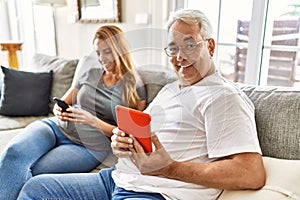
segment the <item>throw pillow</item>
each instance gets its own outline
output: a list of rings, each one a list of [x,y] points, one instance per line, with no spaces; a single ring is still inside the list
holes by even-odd
[[[59,98],[63,96],[70,87],[72,83],[73,77],[79,60],[77,59],[68,59],[62,58],[55,56],[51,56],[43,54],[35,54],[33,57],[31,65],[31,70],[35,72],[46,72],[53,71],[53,80],[51,94],[49,103],[51,111],[53,110],[54,104],[53,97],[57,97]]]
[[[49,105],[51,88],[52,84],[52,72],[36,73],[31,72],[19,71],[1,66],[3,74],[3,88],[1,96],[0,105],[0,114],[10,116],[37,116],[48,115],[50,111]]]

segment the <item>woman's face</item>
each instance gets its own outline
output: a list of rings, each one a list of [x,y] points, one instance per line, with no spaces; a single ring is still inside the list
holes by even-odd
[[[112,52],[111,48],[108,45],[104,40],[96,38],[94,42],[94,48],[98,55],[98,59],[101,65],[104,67],[105,71],[113,73],[115,72],[115,61]]]

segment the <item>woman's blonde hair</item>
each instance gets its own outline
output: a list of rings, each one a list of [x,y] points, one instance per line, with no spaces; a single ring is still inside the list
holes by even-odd
[[[119,27],[111,25],[105,25],[107,26],[102,26],[98,28],[94,36],[93,43],[97,38],[104,40],[111,49],[116,65],[115,70],[117,76],[123,80],[123,89],[122,100],[125,105],[133,108],[137,108],[137,102],[139,99],[136,89],[136,80],[134,74],[132,70],[134,66],[133,60],[129,52],[129,48],[127,42],[124,37],[123,32]]]

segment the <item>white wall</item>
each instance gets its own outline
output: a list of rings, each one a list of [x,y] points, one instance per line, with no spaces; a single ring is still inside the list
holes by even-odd
[[[168,2],[171,0],[121,0],[122,22],[113,24],[122,28],[126,35],[132,48],[132,54],[136,62],[137,66],[148,65],[168,65],[168,60],[163,51],[166,44],[166,35],[165,24],[169,13]],[[92,41],[94,33],[99,26],[104,25],[103,23],[82,23],[74,21],[74,5],[76,10],[76,0],[67,0],[69,6],[61,7],[57,7],[55,12],[58,50],[58,56],[68,58],[80,58],[85,55],[89,54],[93,50]],[[17,22],[21,24],[19,40],[23,42],[23,49],[19,53],[20,62],[21,66],[20,69],[30,68],[32,57],[35,53],[35,48],[33,15],[32,0],[16,0],[19,12],[14,23],[15,24]],[[141,13],[148,14],[148,23],[144,24],[136,24],[135,20],[136,15]],[[5,59],[7,52],[1,52],[0,57],[1,61]],[[45,38],[51,38],[50,32],[49,35],[45,35]],[[44,20],[46,29],[48,24],[48,22]],[[51,31],[50,29],[45,32]],[[3,19],[1,16],[1,22]]]
[[[113,23],[121,28],[122,28],[126,35],[132,48],[132,52],[138,66],[151,64],[166,65],[167,59],[163,52],[163,48],[166,44],[165,39],[165,23],[167,19],[168,11],[168,0],[122,0],[122,23]],[[68,7],[60,7],[56,9],[57,29],[58,51],[59,56],[71,58],[79,58],[90,53],[93,49],[92,44],[93,35],[96,29],[103,24],[99,23],[95,24],[85,24],[77,22],[71,22],[71,17],[72,19],[70,3]],[[135,16],[139,13],[148,13],[149,17],[148,24],[135,24]]]

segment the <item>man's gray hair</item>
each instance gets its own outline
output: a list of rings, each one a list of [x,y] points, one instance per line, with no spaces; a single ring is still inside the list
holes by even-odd
[[[206,39],[210,38],[212,35],[212,27],[209,20],[205,14],[199,10],[191,9],[180,9],[170,14],[169,19],[167,23],[167,30],[169,31],[170,28],[175,21],[180,20],[188,24],[198,24],[200,28],[201,34]]]

